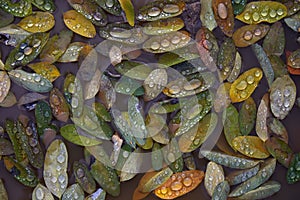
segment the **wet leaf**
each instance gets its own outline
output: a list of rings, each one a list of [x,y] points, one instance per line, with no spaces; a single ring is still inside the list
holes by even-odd
[[[145,143],[145,138],[147,138],[148,134],[145,124],[143,115],[144,115],[142,107],[139,102],[139,100],[137,97],[131,96],[128,101],[128,112],[130,124],[132,125],[132,133],[135,137],[137,141],[140,145],[144,145]]]
[[[276,55],[270,55],[269,58],[271,64],[274,72],[274,77],[275,79],[283,75],[287,75],[288,73],[287,67],[286,65],[280,57]]]
[[[131,127],[126,118],[122,116],[122,114],[119,110],[115,109],[112,109],[111,112],[112,116],[114,120],[114,123],[119,131],[121,135],[122,135],[126,142],[128,144],[133,148],[137,147],[136,146],[135,139],[132,133]]]
[[[80,53],[81,49],[82,49],[88,44],[81,42],[74,42],[70,44],[69,44],[66,50],[65,51],[58,60],[58,62],[64,62],[62,63],[70,62],[74,62],[78,61],[78,60]]]
[[[73,36],[73,32],[72,32],[68,30],[63,30],[61,31],[60,31],[59,35],[56,35],[52,36],[44,47],[40,55],[40,60],[46,62],[53,63],[57,61],[63,54],[66,50],[71,41],[71,40]]]
[[[132,152],[124,164],[121,170],[120,179],[121,182],[126,181],[127,181],[133,178],[139,173],[140,173],[143,161],[143,153],[140,148],[138,148]]]
[[[248,156],[249,157],[259,159],[263,159],[268,158],[270,154],[269,153],[265,146],[264,142],[258,137],[256,136],[237,136],[239,137],[235,137],[232,142],[234,149],[235,149],[244,155]]]
[[[214,130],[216,126],[218,121],[218,116],[214,113],[209,113],[192,128],[186,133],[181,136],[178,141],[179,147],[181,152],[190,152],[195,150],[200,147],[200,146],[209,136]]]
[[[137,62],[131,61],[123,61],[115,66],[115,69],[121,74],[130,78],[140,80],[144,80],[148,77],[152,70],[150,66],[149,66],[144,63]]]
[[[204,172],[202,171],[196,170],[192,170],[190,171],[186,171],[174,174],[170,179],[159,187],[159,188],[155,189],[154,194],[158,197],[162,199],[173,199],[183,195],[195,189],[202,181],[204,177]],[[181,178],[184,177],[186,178]]]
[[[28,73],[22,70],[13,70],[8,73],[12,81],[17,84],[21,86],[30,91],[44,93],[49,92],[52,88],[53,86],[51,82],[47,79],[38,74],[34,73]]]
[[[212,0],[202,0],[201,2],[200,0],[201,6],[200,19],[202,23],[203,26],[209,28],[207,29],[211,31],[214,30],[217,26],[217,22],[215,21],[214,14],[212,8]]]
[[[0,103],[2,103],[8,94],[10,90],[11,82],[9,77],[5,71],[0,71],[0,82],[1,86],[0,91],[1,92],[0,99]]]
[[[287,15],[287,10],[286,6],[278,2],[270,1],[259,1],[255,2],[252,2],[248,3],[243,11],[243,12],[236,16],[236,19],[248,24],[257,24],[261,22],[264,22],[273,23],[283,18]]]
[[[222,44],[218,53],[217,63],[218,69],[219,67],[220,80],[222,81],[226,80],[229,76],[234,66],[236,54],[236,49],[233,41],[232,38],[226,38]],[[222,4],[224,3],[219,3]]]
[[[96,0],[87,0],[83,1],[73,0],[68,0],[68,2],[72,8],[82,15],[89,21],[93,23],[94,25],[99,26],[105,26],[107,23],[107,18],[106,14],[102,9],[100,6],[99,7],[95,1]],[[85,24],[83,23],[82,25],[84,26]],[[88,27],[90,27],[89,24]]]
[[[269,137],[267,122],[268,119],[271,114],[270,110],[269,97],[269,93],[266,93],[261,100],[257,111],[256,126],[256,133],[263,142],[265,142]]]
[[[170,178],[172,176],[173,172],[169,167],[167,167],[161,170],[162,171],[154,172],[155,171],[145,173],[143,177],[140,180],[138,185],[139,191],[145,193],[150,192],[158,188],[163,184],[167,182]]]
[[[244,194],[238,197],[232,199],[236,200],[240,200],[255,199],[264,199],[270,197],[279,191],[281,187],[280,183],[279,183],[276,181],[269,181],[259,187]]]
[[[250,98],[246,99],[242,105],[242,106],[239,113],[239,119],[240,131],[242,135],[247,135],[251,132],[254,127],[256,120],[257,113],[256,104],[253,98],[252,97],[248,97]]]
[[[104,10],[113,15],[120,16],[122,13],[122,9],[120,4],[118,0],[95,0],[96,3],[104,9]]]
[[[285,127],[281,121],[275,118],[271,117],[270,117],[267,122],[268,131],[272,134],[276,136],[281,140],[288,144],[289,138],[288,133]]]
[[[42,100],[37,103],[35,110],[35,116],[37,124],[37,128],[39,129],[39,134],[42,135],[43,131],[43,129],[49,125],[51,125],[50,124],[52,120],[52,111],[50,106],[47,102]]]
[[[300,3],[296,0],[291,0],[293,1],[288,1],[284,2],[284,4],[287,8],[287,16],[289,16],[293,15],[299,11],[300,9]]]
[[[82,146],[90,146],[97,145],[103,143],[98,139],[96,139],[92,137],[87,137],[83,135],[80,135],[80,133],[78,133],[77,129],[74,124],[69,124],[60,128],[60,134],[67,140],[75,144]]]
[[[118,177],[114,169],[113,169],[97,160],[92,164],[91,169],[91,173],[94,178],[99,185],[103,188],[103,190],[114,197],[119,196],[120,192],[120,181],[119,183]]]
[[[17,128],[18,132],[17,131],[16,136],[21,142],[21,146],[22,148],[25,152],[29,161],[32,166],[38,169],[42,168],[44,159],[44,155],[42,151],[42,148],[39,142],[39,139],[37,130],[34,122],[30,121],[29,122],[27,126],[23,126],[18,120],[17,124]]]
[[[250,45],[255,43],[265,37],[268,32],[271,26],[263,24],[258,24],[256,25],[247,25],[243,26],[235,31],[233,35],[233,39],[236,46],[237,47],[246,47]]]
[[[297,154],[294,154],[289,166],[286,176],[288,184],[293,184],[299,181],[300,179],[300,171],[299,167],[300,163],[300,155],[299,153],[295,153]]]
[[[299,63],[300,57],[300,49],[297,49],[297,50],[293,52],[289,55],[287,55],[288,59],[287,57],[287,65],[294,69],[299,69],[300,67]]]
[[[230,95],[231,100],[233,103],[240,102],[241,102],[247,99],[254,91],[258,85],[263,76],[262,70],[259,68],[252,68],[246,71],[237,78],[231,85],[229,93]]]
[[[182,0],[178,1],[166,0],[168,1],[162,0],[155,0],[157,1],[147,3],[147,4],[140,8],[137,15],[137,20],[142,21],[156,21],[156,20],[168,18],[173,17],[180,15],[183,11],[185,7],[185,4]]]
[[[134,26],[135,22],[135,13],[133,5],[131,1],[132,0],[118,0],[120,4],[123,11],[125,12],[126,18],[128,22],[131,26]]]
[[[234,138],[235,138],[241,135],[241,133],[239,125],[239,114],[236,108],[231,104],[232,105],[229,105],[223,113],[223,118],[224,134],[229,145],[235,150],[233,142]]]
[[[260,162],[258,161],[256,161],[238,157],[234,156],[227,155],[222,153],[211,151],[204,150],[200,152],[199,151],[199,156],[202,155],[208,159],[209,160],[217,163],[218,164],[223,165],[223,166],[235,169],[244,169],[251,168],[255,166]]]
[[[148,116],[147,116],[145,121],[149,136],[151,136],[153,140],[161,144],[168,144],[170,140],[169,129],[166,123],[166,121],[165,117],[162,116],[157,114],[149,113],[148,112]]]
[[[92,107],[98,118],[102,119],[107,122],[111,122],[112,118],[107,110],[104,105],[98,102],[96,102],[92,104]]]
[[[183,169],[183,165],[184,165],[180,150],[178,144],[177,140],[173,138],[174,139],[171,139],[170,143],[165,146],[164,146],[162,151],[163,153],[164,159],[166,163],[174,173],[181,172]]]
[[[141,27],[137,26],[134,28],[128,24],[126,23],[115,22],[117,23],[111,23],[99,29],[99,34],[102,38],[127,44],[131,45],[136,44],[140,44],[144,42],[148,39],[148,36],[144,34]]]
[[[70,10],[66,12],[65,12],[63,16],[65,25],[71,30],[76,33],[82,36],[89,38],[94,38],[96,35],[96,31],[94,25],[87,19],[81,14],[77,12],[74,10]]]
[[[12,158],[10,157],[4,157],[4,163],[5,167],[10,174],[18,181],[24,185],[30,187],[35,187],[38,183],[38,179],[34,173],[32,169],[18,162]]]
[[[84,98],[85,100],[94,98],[98,92],[100,87],[100,83],[102,76],[102,72],[98,69],[97,68],[91,80],[85,83],[84,88],[85,86],[84,94]]]
[[[32,33],[41,32],[46,32],[50,30],[54,27],[55,23],[55,21],[54,17],[51,13],[47,12],[34,11],[31,15],[24,18],[17,24],[19,26],[25,30]]]
[[[149,101],[157,97],[162,91],[167,84],[168,80],[168,75],[165,69],[155,69],[147,76],[143,84],[143,86],[145,90],[144,99],[145,101]]]
[[[215,99],[214,100],[214,109],[217,113],[221,112],[229,106],[231,102],[231,99],[229,95],[229,91],[231,86],[231,84],[227,82],[221,84],[220,85],[217,90]]]
[[[0,7],[7,12],[17,17],[24,17],[30,15],[32,12],[32,8],[31,1],[29,0],[22,0],[15,2],[17,1],[5,0],[1,0],[0,3]]]
[[[235,60],[234,65],[230,74],[227,79],[228,81],[228,82],[232,83],[233,82],[237,79],[240,74],[242,67],[242,59],[239,52],[236,52]]]
[[[10,24],[10,25],[0,28],[0,33],[1,39],[0,41],[4,43],[6,45],[12,46],[16,46],[21,42],[28,36],[30,35],[30,33],[26,31],[14,24]]]
[[[158,171],[162,169],[163,165],[163,156],[161,146],[160,147],[159,143],[154,143],[152,149],[151,158],[152,164],[152,166],[155,171]]]
[[[263,48],[267,55],[275,55],[280,56],[283,54],[285,47],[285,35],[284,30],[281,23],[279,22],[275,22],[271,27],[263,42]]]
[[[50,105],[52,109],[53,116],[58,120],[63,122],[67,122],[69,118],[69,108],[67,103],[62,93],[56,88],[55,88],[51,90],[49,100]]]
[[[80,185],[76,183],[72,185],[67,188],[63,195],[61,199],[64,200],[74,200],[72,199],[84,200],[84,192],[80,186]]]
[[[216,71],[217,67],[216,65],[218,57],[219,49],[218,43],[216,38],[213,33],[204,27],[200,28],[196,35],[197,46],[195,47],[198,49],[198,53],[204,64],[210,71]]]
[[[29,67],[36,73],[42,76],[52,82],[53,82],[61,75],[60,72],[56,66],[51,64],[47,62],[38,62],[40,63],[36,63],[28,64],[28,68]]]
[[[174,80],[174,78],[170,80],[166,86],[163,91],[164,94],[170,97],[185,97],[193,95],[200,93],[209,89],[213,86],[216,81],[216,78],[214,74],[210,72],[204,72],[202,73],[197,73],[189,75],[185,77],[180,77]]]
[[[199,57],[199,53],[197,52],[197,48],[196,43],[195,43],[191,41],[189,42],[193,44],[191,44],[182,48],[176,49],[170,52],[167,52],[159,56],[158,63],[160,64],[159,67],[164,68],[166,68],[172,66],[188,61],[194,63],[190,60],[195,60],[199,68],[199,71],[203,71],[206,68],[200,59],[198,59]]]
[[[74,117],[74,115],[71,119],[74,123],[77,126],[84,130],[87,134],[97,138],[106,140],[110,139],[113,133],[111,127],[103,120],[98,118],[92,108],[88,107],[89,106],[84,106],[82,115],[79,117]]]
[[[10,70],[16,67],[20,66],[24,66],[35,59],[40,53],[47,42],[49,37],[49,33],[36,33],[32,34],[27,37],[11,51],[10,52],[6,60],[5,64],[5,68],[6,70]]]
[[[156,21],[148,22],[144,24],[142,29],[145,34],[150,35],[159,35],[166,34],[172,32],[177,31],[183,28],[184,26],[184,21],[180,18],[175,17],[173,18],[169,18]]]
[[[148,52],[155,53],[162,53],[175,50],[183,47],[187,45],[191,39],[189,33],[185,31],[176,31],[178,32],[173,32],[159,36],[153,36],[148,39],[143,45],[143,49]]]
[[[180,127],[180,128],[177,129],[175,133],[175,136],[179,136],[187,132],[188,131],[195,125],[210,111],[212,107],[212,103],[213,99],[212,94],[208,91],[204,91],[206,92],[201,93],[197,96],[198,98],[198,103],[194,104],[190,104],[193,105],[189,108],[192,110],[185,110],[190,114],[191,111],[196,111],[197,115],[192,118],[190,117],[183,121]]]
[[[288,168],[291,161],[293,155],[293,151],[292,150],[288,145],[288,144],[281,140],[275,137],[272,137],[266,141],[265,144],[268,151],[278,162],[287,168]]]
[[[6,119],[5,123],[6,125],[6,131],[8,135],[13,146],[13,148],[15,155],[16,161],[21,162],[23,162],[26,158],[26,154],[24,150],[22,149],[21,140],[21,139],[17,137],[17,132],[18,132],[17,128],[16,123],[13,122],[13,121]]]
[[[279,77],[275,80],[271,86],[270,91],[271,89],[270,96],[270,104],[271,110],[275,117],[281,120],[285,118],[288,114],[292,108],[295,102],[296,98],[296,87],[294,81],[288,76],[290,75],[285,75],[281,77]]]
[[[44,186],[39,183],[35,188],[32,193],[32,200],[38,200],[42,199],[47,200],[54,200],[54,198],[49,190]]]
[[[296,14],[288,18],[285,18],[284,20],[285,22],[288,26],[289,27],[293,30],[297,32],[300,32],[300,13],[296,13]]]
[[[226,200],[228,195],[230,191],[230,187],[227,181],[222,181],[224,182],[220,182],[215,188],[212,195],[212,199],[215,200],[219,199],[220,200]]]
[[[64,94],[68,103],[70,104],[70,106],[73,117],[79,117],[82,115],[84,102],[83,95],[83,90],[82,85],[79,79],[72,74],[68,74],[66,78],[65,77],[64,88]]]
[[[231,37],[233,33],[234,25],[234,18],[232,4],[231,0],[212,0],[212,5],[215,18],[218,25],[222,31],[226,36]]]
[[[246,181],[242,183],[233,190],[229,195],[229,197],[235,197],[240,196],[256,188],[267,181],[271,176],[274,173],[276,165],[276,159],[269,159],[265,161],[256,175]]]
[[[116,100],[116,95],[115,90],[111,82],[108,78],[107,76],[103,75],[102,74],[102,78],[100,83],[100,87],[99,91],[98,96],[103,103],[107,109],[110,109],[115,102]]]
[[[244,182],[257,174],[260,168],[260,166],[259,164],[255,166],[255,167],[243,170],[236,171],[232,172],[227,176],[226,177],[227,182],[228,180],[229,185],[237,185],[243,182]]]
[[[62,195],[65,191],[67,187],[68,183],[68,176],[67,172],[68,162],[68,153],[65,145],[62,140],[56,139],[50,145],[47,150],[45,157],[43,176],[47,187],[52,194],[59,198],[61,198]]]
[[[222,166],[219,165],[213,162],[210,162],[207,164],[204,181],[205,188],[210,197],[211,196],[212,196],[215,189],[218,184],[224,181],[224,172]]]
[[[55,4],[53,0],[33,0],[32,3],[35,6],[41,10],[50,12],[54,12],[56,8]]]
[[[85,200],[105,200],[106,194],[106,192],[100,188],[97,190],[97,191],[90,195],[85,198]]]

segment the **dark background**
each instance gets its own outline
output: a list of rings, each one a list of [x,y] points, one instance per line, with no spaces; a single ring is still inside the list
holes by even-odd
[[[2,161],[0,161],[0,176],[4,181],[10,200],[26,200],[31,199],[31,195],[32,189],[25,187],[14,179],[6,170]],[[269,198],[273,200],[294,199],[299,199],[300,191],[300,183],[292,185],[288,185],[285,177],[287,169],[278,164],[276,170],[271,179],[279,181],[282,185],[280,192]],[[289,134],[289,143],[292,149],[296,152],[300,152],[300,138],[299,134],[300,126],[300,109],[295,105],[291,112],[283,121],[284,124]],[[56,23],[54,28],[51,32],[51,35],[58,33],[65,27],[62,18],[64,12],[71,9],[66,0],[56,0],[55,3],[57,8],[53,14],[55,15]],[[114,198],[108,195],[106,199],[109,200],[124,200],[131,199],[133,192],[137,185],[142,175],[142,174],[129,181],[121,183],[121,193],[118,198]],[[74,183],[74,178],[71,174],[72,172],[70,168],[74,160],[78,160],[83,158],[83,153],[82,148],[67,142],[66,143],[69,153],[69,166],[68,170],[69,174],[69,182]],[[242,56],[243,62],[242,70],[244,71],[249,68],[259,66],[258,62],[250,48],[239,48],[238,50]],[[32,112],[21,111],[15,106],[11,108],[0,108],[0,125],[4,126],[5,118],[16,119],[18,115],[22,113],[30,116],[34,116]],[[283,21],[286,37],[286,50],[293,51],[299,48],[299,44],[295,41],[300,35],[288,28]],[[78,68],[77,63],[69,64],[61,64],[55,63],[61,72],[62,76],[54,82],[55,87],[62,88],[62,84],[64,79],[64,75],[68,72],[76,72]],[[211,199],[209,198],[202,182],[201,186],[188,194],[179,198],[183,200],[188,199],[196,200],[197,199],[206,200]],[[268,89],[266,80],[263,79],[253,95],[257,103]],[[98,44],[101,40],[98,35],[95,39],[87,39],[75,34],[75,36],[72,41],[83,41],[92,44]],[[12,83],[12,90],[18,99],[27,91]],[[5,61],[6,55],[13,49],[0,44],[0,46],[2,53],[2,60]],[[197,163],[197,169],[205,170],[207,161],[198,159],[196,154],[195,156]],[[300,91],[300,81],[298,76],[291,76],[297,86],[297,95]],[[222,41],[224,36],[223,35],[218,28],[214,32],[218,40]],[[134,4],[138,7],[145,1],[133,0]],[[146,199],[159,199],[153,195],[149,195]],[[241,26],[243,24],[236,21],[236,28]],[[42,169],[38,173],[41,179],[42,177]],[[14,23],[18,22],[20,19],[16,19]],[[124,20],[120,16],[119,21]],[[236,104],[238,108],[241,105]]]

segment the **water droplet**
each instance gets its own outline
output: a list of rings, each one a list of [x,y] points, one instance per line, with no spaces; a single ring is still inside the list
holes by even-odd
[[[258,27],[254,32],[254,35],[257,36],[261,36],[262,32]]]
[[[254,77],[250,75],[250,76],[247,77],[247,83],[249,84],[253,84],[254,82]]]
[[[180,9],[178,5],[174,4],[167,4],[163,7],[163,11],[167,13],[171,13],[171,14],[179,12]]]
[[[30,55],[32,52],[33,51],[31,47],[26,47],[24,50],[24,54],[26,55]]]
[[[150,8],[148,11],[148,15],[151,17],[155,17],[158,16],[161,12],[162,11],[158,8],[156,7],[152,7],[154,8]]]
[[[174,154],[171,152],[169,154],[168,152],[167,158],[171,163],[175,162],[176,159]]]
[[[276,17],[277,14],[275,10],[272,9],[269,14],[270,17],[272,18]]]
[[[34,79],[35,82],[40,82],[41,81],[41,77],[40,76],[36,76]]]
[[[184,186],[188,187],[192,185],[192,181],[193,182],[191,178],[188,177],[184,179],[183,182]]]
[[[280,16],[284,14],[283,10],[280,8],[277,10],[277,14]]]
[[[227,8],[225,4],[223,3],[219,3],[218,6],[217,10],[218,14],[218,16],[222,19],[226,19],[228,16]]]
[[[21,61],[25,56],[22,52],[18,52],[17,54],[16,52],[15,58],[16,60]]]
[[[168,191],[169,190],[165,187],[163,187],[162,186],[161,191],[162,194],[166,194]]]
[[[169,92],[172,94],[178,94],[181,90],[179,86],[177,85],[173,85],[169,88]]]
[[[172,189],[170,190],[177,191],[178,191],[182,189],[183,185],[181,182],[177,181],[176,181],[172,183],[170,187]]]
[[[57,157],[57,162],[61,164],[65,161],[65,157],[61,154]]]
[[[237,83],[236,89],[241,90],[245,90],[247,87],[247,82],[243,80],[238,84]]]
[[[247,22],[250,18],[251,17],[249,13],[245,13],[244,16],[244,18]]]
[[[170,44],[170,42],[166,39],[165,39],[161,41],[161,46],[165,48],[169,46]]]
[[[153,50],[158,50],[160,48],[160,44],[158,42],[154,42],[152,43],[150,48]]]
[[[251,31],[247,30],[244,34],[243,38],[248,41],[252,39],[253,37],[253,35]]]
[[[258,21],[260,17],[258,13],[256,12],[254,12],[252,16],[253,19],[256,23]]]
[[[44,193],[42,189],[40,188],[39,187],[36,191],[35,195],[38,200],[40,200],[44,199]]]

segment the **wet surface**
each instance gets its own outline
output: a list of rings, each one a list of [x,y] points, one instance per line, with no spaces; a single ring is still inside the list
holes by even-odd
[[[0,161],[0,178],[2,178],[8,191],[9,199],[14,200],[26,200],[31,199],[31,193],[33,189],[25,187],[15,180],[6,170],[2,161]],[[277,164],[276,170],[271,179],[281,183],[281,190],[275,195],[269,198],[273,200],[294,199],[300,194],[299,188],[300,186],[300,182],[292,185],[287,185],[286,176],[287,169],[279,164]],[[289,143],[294,152],[300,152],[300,139],[299,135],[300,125],[299,121],[300,115],[300,109],[295,105],[290,113],[283,121],[284,124],[289,134]],[[137,186],[142,174],[140,174],[133,179],[127,182],[121,183],[121,193],[119,197],[115,198],[108,195],[106,199],[109,200],[124,200],[131,199],[134,190]],[[66,1],[56,0],[57,9],[54,13],[56,20],[55,28],[51,31],[51,35],[58,33],[65,27],[62,18],[63,13],[71,8]],[[69,151],[69,163],[68,170],[70,183],[74,183],[74,177],[71,173],[71,168],[72,164],[75,160],[79,160],[83,158],[83,149],[66,141],[67,148]],[[243,60],[242,72],[249,68],[259,66],[257,60],[250,47],[245,48],[238,48]],[[10,108],[0,108],[0,124],[3,125],[6,118],[12,119],[16,119],[19,114],[25,114],[33,118],[33,111],[29,112],[22,111],[17,108],[17,106]],[[62,88],[64,77],[69,72],[76,72],[79,64],[75,63],[62,64],[56,64],[62,75],[54,82],[54,86],[60,89]],[[283,23],[286,36],[286,50],[293,51],[300,47],[296,40],[299,35],[298,33],[294,32]],[[193,199],[210,200],[202,182],[201,186],[188,194],[177,199]],[[267,91],[267,82],[265,78],[263,78],[258,87],[252,95],[256,102],[257,103]],[[86,39],[80,36],[76,35],[72,41],[81,41],[96,45],[101,41],[98,35],[93,39]],[[18,100],[27,91],[13,83],[12,89]],[[197,152],[194,151],[197,163],[197,169],[201,170],[205,170],[207,161],[198,159]],[[2,58],[5,58],[12,48],[1,44]],[[300,94],[300,81],[299,77],[291,75],[297,87],[297,94]],[[218,40],[222,41],[224,36],[218,28],[214,32]],[[153,195],[151,195],[144,199],[159,199]],[[236,23],[236,28],[241,26],[243,23]],[[42,169],[38,172],[41,179],[42,174]],[[240,109],[241,104],[234,104]],[[140,5],[142,1],[134,0]],[[122,20],[122,16],[117,19]],[[146,57],[140,60],[146,60]],[[16,20],[15,23],[20,20]]]

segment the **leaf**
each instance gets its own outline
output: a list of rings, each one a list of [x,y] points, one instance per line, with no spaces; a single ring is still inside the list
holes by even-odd
[[[126,14],[126,18],[128,22],[131,26],[134,26],[135,22],[134,23],[135,18],[135,14],[133,5],[131,1],[132,0],[118,0],[120,4],[122,9],[125,13]]]

